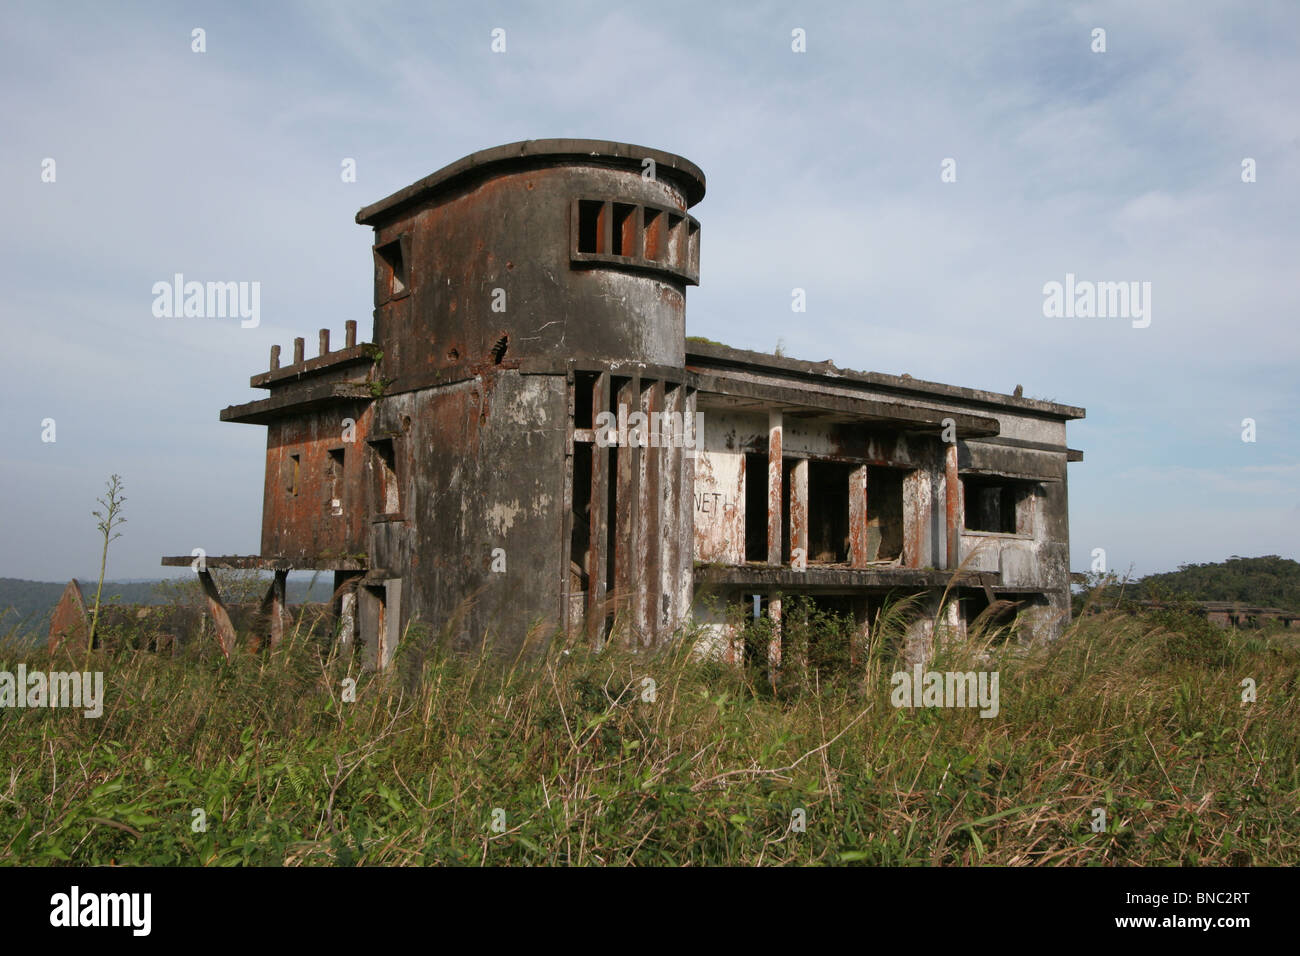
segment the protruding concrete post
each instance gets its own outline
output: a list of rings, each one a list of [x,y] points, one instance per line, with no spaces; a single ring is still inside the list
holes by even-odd
[[[300,365],[304,362],[305,344],[305,340],[302,336],[294,339],[294,366]]]
[[[269,623],[269,641],[271,647],[275,647],[282,639],[286,628],[292,625],[292,618],[287,608],[285,583],[288,571],[277,569],[259,608],[261,614],[267,618]]]
[[[281,347],[277,344],[273,344],[270,349],[270,370],[274,371],[279,369],[280,365],[280,359]]]
[[[347,320],[345,323],[345,347],[350,348],[356,346],[356,334],[357,324],[355,320]]]
[[[287,607],[286,590],[287,570],[276,569],[270,589],[271,593],[271,647],[277,646],[283,638],[286,627],[292,623]]]
[[[319,355],[324,356],[328,355],[330,351],[330,329],[319,329]]]
[[[341,595],[341,608],[339,618],[338,646],[342,649],[350,649],[352,644],[356,626],[356,608],[357,598],[355,590],[350,590]]]
[[[218,589],[209,571],[205,569],[197,573],[206,598],[209,611],[213,620],[220,649],[227,660],[231,657],[235,642],[235,631],[228,613],[223,603]]]

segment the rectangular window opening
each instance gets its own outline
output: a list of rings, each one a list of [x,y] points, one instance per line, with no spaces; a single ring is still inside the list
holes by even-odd
[[[589,588],[591,545],[592,456],[594,445],[587,443],[574,443],[573,476],[571,509],[572,525],[570,545],[570,596],[585,595]],[[585,600],[578,607],[585,606]]]
[[[602,233],[606,203],[595,200],[580,200],[578,204],[578,252],[596,254],[603,252]]]
[[[598,373],[577,372],[575,376],[574,405],[574,427],[580,429],[589,429],[593,428],[594,417],[593,406],[595,386],[598,378]]]
[[[369,442],[374,452],[374,461],[378,510],[382,514],[400,514],[400,500],[394,443],[392,439],[380,439]]]
[[[904,526],[904,481],[906,473],[903,469],[870,466],[867,471],[867,560],[871,562],[891,562],[901,560],[903,556]]]
[[[342,515],[343,511],[342,505],[344,464],[345,449],[341,448],[328,449],[329,463],[330,497],[329,502],[329,513],[335,516]]]
[[[666,250],[665,221],[665,215],[660,210],[649,208],[644,208],[644,256],[647,260],[662,261]]]
[[[964,506],[964,526],[965,530],[1004,534],[1031,534],[1032,507],[1034,487],[1032,482],[992,476],[969,475],[961,477]]]
[[[746,454],[744,459],[745,469],[745,558],[747,562],[766,562],[768,553],[767,545],[768,495],[768,459],[766,454]]]
[[[400,296],[407,292],[408,286],[407,268],[400,238],[381,246],[375,247],[377,272],[376,281],[379,298],[381,302]]]
[[[665,254],[665,261],[671,266],[678,269],[683,269],[687,261],[684,237],[684,217],[670,213],[667,216],[667,228]]]
[[[847,562],[849,545],[849,501],[850,479],[857,466],[849,463],[820,461],[809,461],[808,470],[808,548],[807,561],[811,564],[839,564]]]
[[[989,603],[987,595],[981,590],[971,589],[961,591],[959,602],[964,622],[972,636],[982,638],[990,637],[998,641],[1006,637],[1020,610],[1035,605],[1035,595],[1003,593],[995,595],[993,603]]]
[[[629,204],[613,203],[612,255],[631,256],[636,255],[636,206]]]

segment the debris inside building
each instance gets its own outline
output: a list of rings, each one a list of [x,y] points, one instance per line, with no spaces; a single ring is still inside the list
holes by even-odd
[[[460,648],[489,640],[508,651],[562,631],[590,642],[653,650],[695,621],[717,653],[735,660],[747,652],[735,639],[738,616],[761,611],[779,622],[782,602],[797,594],[851,611],[863,629],[888,595],[914,594],[940,625],[960,632],[988,608],[1014,607],[1027,632],[1049,638],[1061,632],[1071,613],[1066,464],[1083,456],[1066,445],[1066,422],[1085,416],[1074,406],[745,351],[686,337],[686,289],[700,281],[701,229],[689,211],[705,196],[704,173],[681,156],[624,143],[541,139],[476,152],[358,212],[356,222],[374,229],[373,341],[358,343],[352,319],[339,349],[322,328],[315,357],[296,338],[290,359],[273,346],[268,369],[250,379],[267,397],[222,410],[220,420],[267,427],[261,554],[204,558],[198,570],[224,651],[235,636],[210,570],[258,567],[275,573],[266,601],[274,642],[283,633],[284,581],[289,570],[333,571],[338,641],[356,644],[370,668],[388,668],[408,625],[421,621]],[[192,553],[162,559],[165,566],[198,565]],[[766,652],[779,664],[780,633]]]

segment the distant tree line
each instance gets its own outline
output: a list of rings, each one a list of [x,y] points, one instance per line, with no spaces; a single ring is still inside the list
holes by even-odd
[[[0,638],[7,635],[43,638],[48,632],[50,616],[68,582],[42,582],[0,577]],[[196,576],[157,581],[119,582],[105,581],[104,600],[109,603],[126,604],[198,604],[204,599]],[[218,571],[215,576],[225,598],[230,603],[260,600],[269,583],[270,576],[248,571]],[[332,574],[321,574],[314,583],[306,580],[287,581],[287,597],[290,604],[297,604],[306,601],[329,601],[331,596]],[[88,601],[94,597],[95,580],[79,579],[83,594]]]
[[[1178,571],[1149,575],[1129,585],[1129,593],[1135,600],[1176,600],[1223,601],[1300,611],[1300,562],[1275,555],[1247,558],[1232,556],[1224,562],[1180,565]]]

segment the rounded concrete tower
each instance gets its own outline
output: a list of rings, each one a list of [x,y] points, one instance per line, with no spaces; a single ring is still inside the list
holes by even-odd
[[[690,604],[692,524],[694,381],[685,366],[685,293],[699,276],[700,226],[687,210],[705,194],[702,171],[679,156],[644,147],[589,140],[541,140],[503,146],[473,154],[358,212],[357,222],[375,228],[374,399],[356,423],[365,440],[369,507],[365,573],[359,592],[360,631],[381,663],[404,627],[417,619],[467,645],[487,638],[515,653],[537,635],[583,628],[596,644],[618,631],[620,641],[650,647],[674,632]],[[643,443],[635,430],[602,428],[606,418],[630,423],[636,414],[658,424],[655,439]]]
[[[704,174],[685,158],[647,147],[601,141],[553,139],[522,142],[476,152],[358,212],[357,222],[375,228],[375,342],[384,349],[384,375],[401,382],[489,364],[580,359],[680,367],[684,360],[685,287],[699,281],[699,225],[686,211],[704,196]]]

